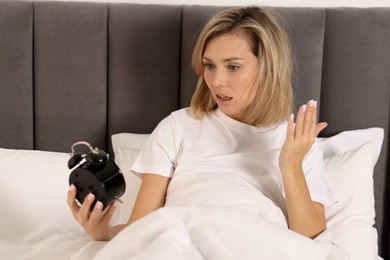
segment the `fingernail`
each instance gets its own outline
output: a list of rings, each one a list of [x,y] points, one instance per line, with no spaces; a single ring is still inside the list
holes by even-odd
[[[103,203],[99,201],[95,204],[95,208],[98,209],[102,209],[103,207]]]
[[[94,194],[90,193],[89,193],[87,197],[87,198],[89,201],[93,201],[94,199]]]
[[[294,115],[293,112],[290,116],[290,119],[293,123],[294,119]]]
[[[309,102],[309,106],[312,107],[314,106],[314,100],[310,100]]]
[[[314,101],[314,106],[316,109],[317,105],[317,101]]]
[[[307,107],[308,106],[304,105],[302,107],[302,111],[305,112]]]
[[[71,184],[69,188],[70,191],[73,191],[77,188],[73,185],[75,184]]]

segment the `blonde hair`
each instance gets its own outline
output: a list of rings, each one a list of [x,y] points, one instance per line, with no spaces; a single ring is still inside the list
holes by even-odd
[[[266,126],[278,123],[286,119],[291,114],[292,108],[293,98],[291,82],[291,72],[292,66],[289,40],[285,33],[276,22],[273,17],[263,9],[259,7],[246,7],[244,8],[234,8],[222,11],[210,20],[202,30],[195,46],[192,58],[192,66],[195,72],[199,77],[195,92],[191,101],[191,107],[192,113],[195,118],[200,119],[206,114],[215,109],[217,105],[208,88],[203,76],[204,69],[203,60],[203,55],[208,42],[212,39],[227,33],[244,33],[249,41],[249,45],[253,53],[258,58],[259,70],[254,82],[257,86],[254,100],[246,109],[245,114],[244,123],[256,126]]]

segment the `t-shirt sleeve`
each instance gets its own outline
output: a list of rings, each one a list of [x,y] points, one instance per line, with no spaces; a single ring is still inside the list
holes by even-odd
[[[155,174],[171,178],[177,163],[177,156],[180,149],[179,142],[180,136],[176,130],[175,121],[174,117],[171,115],[161,121],[152,133],[142,148],[136,159],[132,165],[131,170],[138,176],[142,178],[142,174],[148,173]]]
[[[306,180],[312,200],[318,202],[322,204],[326,207],[332,205],[335,201],[327,178],[325,172],[322,151],[319,149],[318,144],[314,143],[311,149],[304,159],[303,166],[303,170],[305,174]]]

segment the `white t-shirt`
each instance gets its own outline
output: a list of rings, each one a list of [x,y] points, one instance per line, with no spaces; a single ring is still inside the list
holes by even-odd
[[[286,214],[285,201],[281,174],[278,165],[279,155],[286,136],[287,122],[269,127],[257,127],[245,124],[230,118],[218,109],[215,110],[201,120],[193,119],[189,107],[174,112],[163,120],[159,124],[146,142],[132,166],[132,171],[139,175],[143,173],[152,173],[172,178],[167,191],[166,206],[173,205],[209,205],[234,206],[263,215],[267,213],[271,220],[282,212]],[[332,202],[331,193],[327,182],[325,178],[322,153],[314,144],[304,160],[303,167],[312,200],[321,203],[326,206]]]

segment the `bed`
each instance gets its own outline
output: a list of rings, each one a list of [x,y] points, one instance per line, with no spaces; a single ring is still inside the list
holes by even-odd
[[[294,55],[294,86],[296,107],[310,99],[318,100],[319,119],[329,124],[317,141],[324,154],[325,165],[330,184],[338,202],[326,210],[328,230],[314,240],[304,238],[288,230],[282,230],[251,215],[225,207],[199,205],[189,208],[165,207],[135,223],[110,242],[91,241],[72,217],[66,203],[70,170],[66,167],[71,145],[81,139],[107,151],[123,172],[127,186],[123,201],[112,219],[112,223],[123,223],[131,210],[140,181],[129,169],[140,148],[159,121],[175,110],[188,106],[197,80],[190,66],[191,52],[200,29],[210,16],[227,7],[203,6],[147,5],[126,3],[25,1],[0,1],[0,171],[1,211],[0,234],[0,259],[238,259],[385,259],[389,257],[389,166],[388,137],[390,113],[390,8],[295,8],[269,7],[285,29],[291,39]]]

